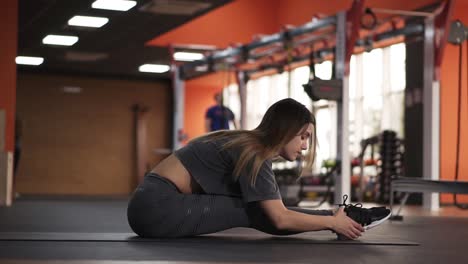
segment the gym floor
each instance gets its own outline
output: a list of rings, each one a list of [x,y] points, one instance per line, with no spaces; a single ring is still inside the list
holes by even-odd
[[[194,263],[373,263],[467,263],[468,259],[466,253],[468,233],[468,210],[463,210],[450,206],[441,207],[439,211],[431,213],[418,206],[406,206],[402,212],[404,216],[403,221],[389,221],[374,229],[367,231],[361,239],[353,241],[337,241],[334,234],[328,231],[303,233],[299,235],[283,237],[275,237],[253,230],[241,228],[232,229],[212,235],[178,239],[160,239],[144,240],[135,238],[126,221],[126,212],[127,198],[98,199],[84,198],[68,198],[22,197],[16,201],[13,207],[0,209],[0,264],[83,263],[87,264],[96,263],[102,264],[119,263]]]

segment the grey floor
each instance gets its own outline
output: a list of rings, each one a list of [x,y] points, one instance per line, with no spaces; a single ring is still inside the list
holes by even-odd
[[[109,242],[103,241],[36,241],[0,239],[0,263],[132,263],[218,263],[455,263],[467,263],[466,249],[468,244],[468,217],[426,216],[409,215],[401,222],[387,222],[377,228],[368,231],[361,240],[350,243],[335,243],[334,236],[331,232],[311,232],[289,237],[274,237],[249,229],[232,229],[212,236],[182,239],[164,239],[144,242],[120,241]],[[100,233],[115,234],[132,233],[126,222],[126,199],[42,199],[21,198],[11,208],[0,208],[0,235],[9,233],[34,234],[60,234],[71,237],[73,233],[96,234]],[[403,242],[399,245],[388,245],[384,242]]]

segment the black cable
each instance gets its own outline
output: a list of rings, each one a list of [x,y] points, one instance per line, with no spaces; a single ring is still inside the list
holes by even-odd
[[[313,208],[317,208],[324,204],[329,198],[331,191],[332,186],[335,181],[334,181],[332,176],[334,175],[336,170],[338,169],[338,163],[339,165],[338,161],[330,170],[331,171],[326,172],[324,177],[324,181],[327,181],[326,189],[325,193],[322,198],[317,204],[313,205],[309,205],[306,207]],[[301,197],[304,193],[303,189],[304,185],[304,181],[300,181],[300,189]]]
[[[457,142],[456,152],[455,175],[455,181],[458,181],[459,173],[459,163],[460,149],[461,115],[461,108],[462,86],[462,72],[463,64],[462,66],[463,55],[462,53],[463,49],[463,45],[464,41],[458,45],[459,47],[459,56],[458,87],[458,101],[457,110],[458,108],[457,117],[457,139],[456,144]],[[457,200],[457,194],[453,194],[454,201],[454,205],[459,208],[464,210],[468,209],[468,204],[459,204]],[[467,50],[467,55],[468,53],[468,48]]]
[[[314,53],[315,53],[313,45],[312,45],[310,54],[308,55],[310,56],[309,61],[310,59],[309,66],[310,71],[309,74],[309,80],[314,79],[316,78],[315,65],[314,57],[315,59]],[[310,77],[314,76],[313,77],[313,78]]]

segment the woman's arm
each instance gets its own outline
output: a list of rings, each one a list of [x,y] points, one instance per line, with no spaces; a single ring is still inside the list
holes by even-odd
[[[300,232],[324,230],[330,229],[347,237],[353,239],[358,238],[364,230],[362,226],[348,217],[346,215],[342,207],[332,216],[311,215],[290,210],[285,207],[282,200],[266,200],[258,202],[263,212],[269,219],[273,226],[280,231],[293,232]]]

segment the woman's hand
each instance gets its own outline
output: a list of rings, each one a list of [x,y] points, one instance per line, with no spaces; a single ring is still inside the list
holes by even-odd
[[[348,217],[344,211],[344,207],[340,207],[337,211],[334,216],[334,224],[332,228],[336,233],[341,234],[351,239],[356,239],[364,232],[364,228],[358,223]]]

